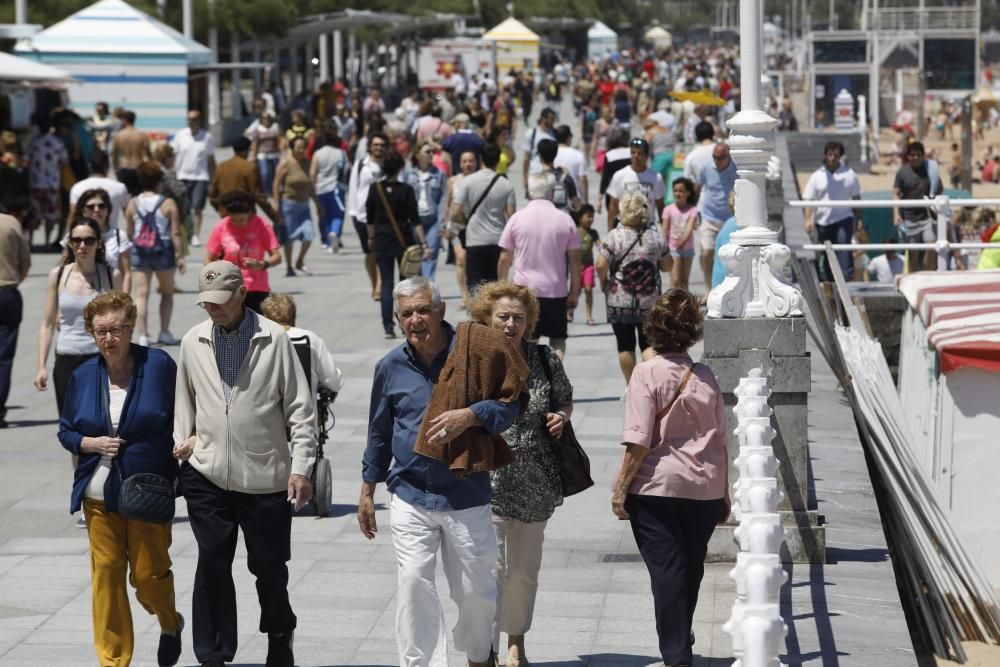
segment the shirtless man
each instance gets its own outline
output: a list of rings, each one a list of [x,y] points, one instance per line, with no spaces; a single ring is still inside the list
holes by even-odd
[[[117,179],[127,187],[130,196],[135,197],[142,191],[139,184],[137,168],[140,163],[152,159],[149,136],[134,127],[136,117],[134,112],[126,111],[122,114],[123,128],[113,136],[112,155],[113,163]]]

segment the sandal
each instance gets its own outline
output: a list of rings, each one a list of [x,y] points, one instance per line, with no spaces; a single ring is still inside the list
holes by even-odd
[[[597,325],[597,321],[596,320],[592,318],[588,318],[586,323],[588,326],[592,326]]]
[[[505,660],[505,667],[530,667],[530,662],[527,658],[521,657],[512,657],[508,656]]]

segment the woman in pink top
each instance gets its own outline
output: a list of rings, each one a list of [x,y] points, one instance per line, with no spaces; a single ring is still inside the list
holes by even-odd
[[[723,522],[729,515],[727,434],[726,413],[720,388],[711,370],[706,365],[693,363],[686,351],[702,337],[703,318],[697,298],[684,290],[671,289],[658,300],[646,319],[645,330],[656,356],[634,368],[627,394],[622,442],[627,448],[613,491],[612,509],[617,518],[630,520],[634,537],[650,574],[661,655],[667,667],[691,667],[693,639],[691,627],[703,572],[707,546],[716,524]]]
[[[259,313],[261,304],[270,294],[267,270],[281,263],[280,247],[272,226],[255,213],[255,202],[253,196],[241,189],[225,193],[221,198],[221,207],[228,215],[215,226],[206,244],[206,263],[223,259],[240,267],[247,290],[245,306]]]

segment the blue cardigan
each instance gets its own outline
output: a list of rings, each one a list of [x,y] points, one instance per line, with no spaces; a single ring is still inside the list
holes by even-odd
[[[132,344],[130,350],[134,365],[117,433],[126,443],[118,456],[127,476],[136,473],[156,473],[172,480],[177,476],[178,466],[172,455],[176,364],[165,351]],[[71,512],[79,511],[88,484],[102,457],[96,453],[80,453],[82,438],[112,435],[110,417],[107,411],[109,390],[107,367],[102,357],[98,356],[81,365],[73,374],[68,386],[58,437],[63,447],[80,458],[74,477],[71,502]],[[119,489],[121,485],[118,461],[114,461],[104,489],[106,511],[117,511]]]

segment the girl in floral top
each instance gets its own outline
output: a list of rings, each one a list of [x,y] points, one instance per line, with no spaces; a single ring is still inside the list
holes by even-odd
[[[527,408],[502,436],[516,455],[516,463],[490,473],[493,519],[498,541],[497,582],[497,613],[493,634],[493,647],[498,649],[501,631],[508,635],[507,667],[529,665],[525,652],[524,638],[531,625],[542,556],[543,533],[548,520],[563,501],[559,460],[554,447],[572,413],[572,388],[559,357],[551,348],[524,341],[525,333],[533,330],[539,314],[538,300],[530,289],[505,281],[481,285],[469,309],[472,319],[503,332],[514,347],[520,351],[530,366],[528,385],[530,398]]]

